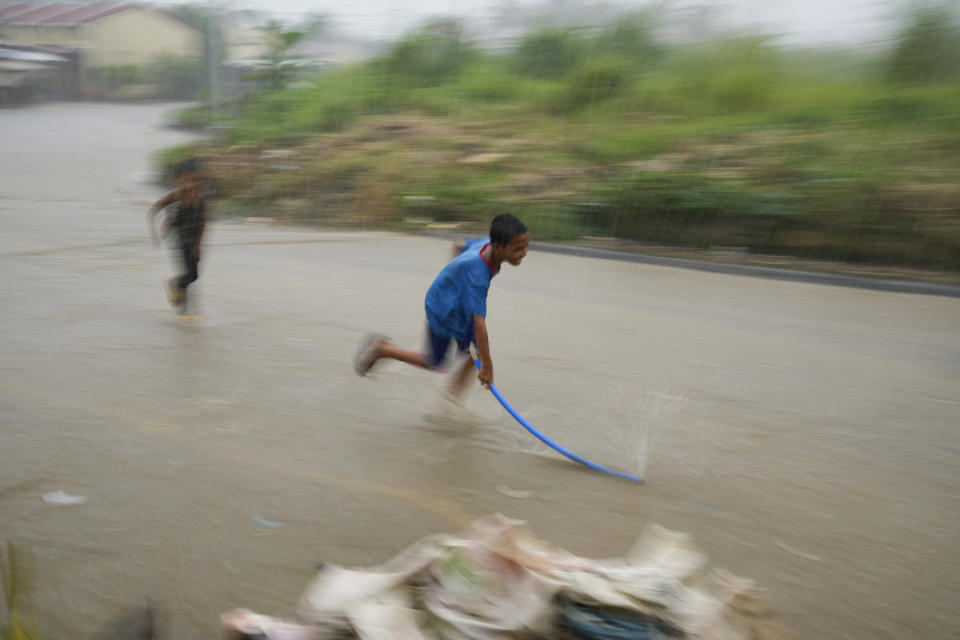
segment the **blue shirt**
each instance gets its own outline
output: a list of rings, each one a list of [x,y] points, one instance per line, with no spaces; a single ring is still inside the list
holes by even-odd
[[[494,274],[491,267],[481,255],[481,251],[489,242],[488,238],[477,241],[470,242],[460,255],[447,264],[434,281],[428,290],[425,301],[427,319],[431,329],[437,335],[453,338],[460,343],[474,340],[473,321],[474,316],[486,317],[486,299],[490,282]]]

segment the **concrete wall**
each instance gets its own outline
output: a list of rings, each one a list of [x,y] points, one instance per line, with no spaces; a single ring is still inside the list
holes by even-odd
[[[98,67],[120,65],[145,65],[163,56],[202,58],[203,38],[199,30],[161,12],[141,9],[129,9],[83,26],[84,39],[89,47],[86,58],[87,67]]]
[[[225,61],[231,61],[262,58],[269,54],[271,46],[271,34],[266,30],[261,28],[241,26],[224,21],[221,25],[225,41]]]
[[[39,46],[55,46],[82,47],[87,45],[81,32],[83,25],[66,26],[48,25],[22,25],[0,24],[0,39],[20,44]]]

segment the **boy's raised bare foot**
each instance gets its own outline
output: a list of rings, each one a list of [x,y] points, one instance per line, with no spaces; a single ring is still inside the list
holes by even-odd
[[[380,355],[380,348],[383,342],[390,340],[387,337],[379,334],[369,333],[360,342],[354,361],[354,369],[359,376],[364,377],[369,371]]]

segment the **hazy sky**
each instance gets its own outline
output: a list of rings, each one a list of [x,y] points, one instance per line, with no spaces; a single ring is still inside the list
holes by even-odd
[[[674,8],[705,6],[716,9],[724,24],[763,26],[766,31],[782,34],[786,41],[811,44],[826,42],[836,43],[874,41],[884,37],[889,31],[889,18],[903,1],[897,0],[666,0],[666,4]],[[291,19],[305,12],[316,12],[335,16],[338,23],[350,31],[370,37],[393,37],[399,32],[437,15],[488,16],[501,0],[335,0],[225,0],[229,6],[267,11]],[[640,0],[621,0],[623,6],[649,4]],[[543,4],[536,0],[513,0],[520,5]]]

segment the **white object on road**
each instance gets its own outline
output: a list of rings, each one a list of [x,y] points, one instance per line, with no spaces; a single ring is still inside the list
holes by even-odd
[[[523,490],[514,490],[502,484],[496,487],[497,491],[506,496],[519,499],[525,499],[533,496],[535,492]]]
[[[250,516],[251,521],[258,525],[270,528],[279,528],[284,526],[282,522],[270,521],[263,518],[258,515]]]
[[[73,505],[85,503],[87,499],[86,496],[66,494],[63,490],[57,490],[59,491],[50,492],[43,494],[43,500],[48,504],[62,506]]]

